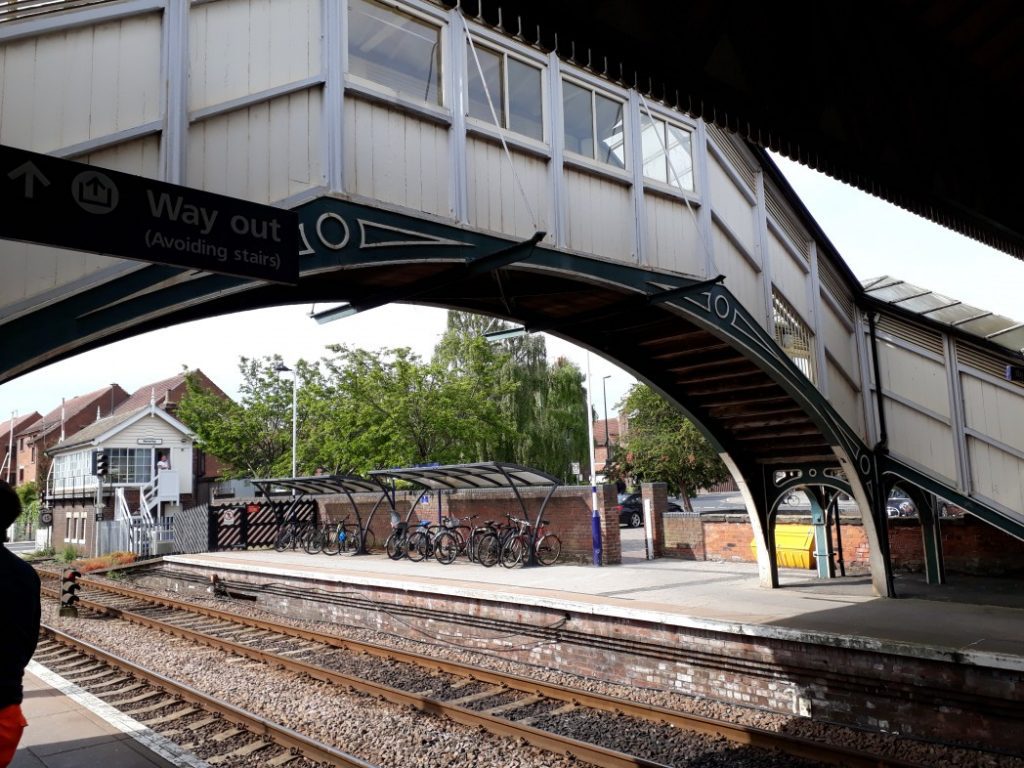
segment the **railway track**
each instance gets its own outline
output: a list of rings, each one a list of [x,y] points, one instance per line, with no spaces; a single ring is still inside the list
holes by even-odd
[[[612,697],[356,641],[85,578],[82,606],[135,624],[355,690],[425,712],[440,713],[456,722],[478,727],[598,766],[657,766],[671,763],[664,749],[637,756],[638,744],[673,744],[683,732],[717,740],[726,739],[739,749],[785,753],[791,759],[776,764],[793,765],[795,760],[845,766],[911,766],[907,763],[765,730],[718,721]],[[619,749],[623,741],[635,746],[630,750]],[[631,734],[629,739],[616,738],[624,732]],[[56,591],[46,587],[45,592],[56,597]]]
[[[287,765],[299,768],[299,757],[305,758],[307,767],[324,764],[346,768],[375,768],[367,762],[216,698],[49,626],[42,624],[40,641],[34,660],[83,689],[100,697],[147,727],[161,729],[165,737],[177,736],[179,746],[203,756],[209,765],[229,765],[257,755],[258,764],[274,768]]]

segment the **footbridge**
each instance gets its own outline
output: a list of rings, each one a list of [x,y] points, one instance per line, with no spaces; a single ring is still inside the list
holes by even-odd
[[[1024,388],[1006,378],[1024,343],[1021,328],[1007,319],[955,314],[953,299],[915,305],[897,279],[861,286],[763,150],[630,84],[610,64],[541,48],[519,32],[497,28],[446,5],[410,0],[382,3],[371,0],[220,0],[191,4],[162,0],[54,4],[0,16],[0,144],[296,211],[299,222],[298,283],[283,285],[197,269],[2,240],[0,381],[60,358],[145,331],[224,313],[290,303],[345,302],[335,317],[399,301],[482,312],[560,336],[606,357],[650,384],[693,418],[720,453],[741,488],[757,539],[761,584],[779,585],[772,538],[777,504],[794,489],[805,490],[820,524],[836,514],[839,493],[856,499],[869,541],[875,590],[892,596],[885,499],[894,484],[915,495],[931,580],[942,581],[941,504],[954,504],[1011,536],[1024,539]],[[5,195],[24,194],[24,178],[3,167]]]

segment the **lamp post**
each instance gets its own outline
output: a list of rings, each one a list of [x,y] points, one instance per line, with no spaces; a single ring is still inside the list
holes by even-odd
[[[600,515],[598,511],[598,502],[596,478],[596,467],[595,444],[593,426],[593,415],[592,398],[593,380],[590,363],[590,353],[588,349],[587,354],[587,374],[586,399],[590,468],[590,475],[592,499],[592,544],[593,564],[599,568],[602,564],[603,547]]]
[[[607,462],[607,457],[609,446],[609,426],[607,404],[606,381],[612,376],[609,374],[602,377],[603,398],[604,410],[605,432],[605,447],[606,451],[605,458],[605,465]]]
[[[296,478],[297,454],[297,372],[288,367],[282,363],[278,363],[275,367],[275,371],[281,373],[292,373],[292,442],[291,477]]]

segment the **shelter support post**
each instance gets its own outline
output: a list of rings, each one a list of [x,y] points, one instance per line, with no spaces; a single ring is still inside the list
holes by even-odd
[[[806,493],[810,503],[815,548],[814,553],[816,561],[816,569],[818,577],[822,579],[828,579],[833,578],[834,572],[826,509],[832,505],[832,495],[826,492],[820,493],[816,490]]]
[[[901,482],[901,486],[916,507],[921,528],[922,544],[926,582],[933,585],[946,584],[940,514],[941,502],[935,495],[908,483],[905,488]]]

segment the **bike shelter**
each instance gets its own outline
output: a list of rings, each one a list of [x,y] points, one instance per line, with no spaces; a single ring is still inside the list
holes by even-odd
[[[318,495],[343,495],[348,498],[360,533],[357,550],[352,554],[359,555],[368,554],[365,547],[366,536],[374,513],[386,498],[393,510],[395,505],[392,489],[374,479],[368,479],[353,475],[317,475],[319,476],[300,477],[253,479],[252,483],[262,495],[269,499],[274,489],[291,490],[293,494],[291,503],[285,512],[284,519],[288,522],[295,522],[292,518],[293,511],[311,496]],[[366,520],[362,520],[357,503],[353,497],[352,493],[377,493],[381,494]]]
[[[507,462],[495,461],[453,465],[434,465],[376,470],[369,473],[371,478],[380,479],[380,487],[385,488],[385,478],[391,482],[391,492],[392,512],[397,516],[394,504],[394,482],[403,481],[425,490],[440,491],[452,491],[482,489],[511,489],[522,511],[523,519],[529,520],[530,516],[520,492],[522,488],[549,487],[548,491],[539,507],[530,532],[529,554],[526,566],[536,566],[536,534],[540,527],[544,512],[555,490],[561,484],[558,479],[540,470]],[[404,521],[407,526],[422,497],[422,493],[410,507]]]

